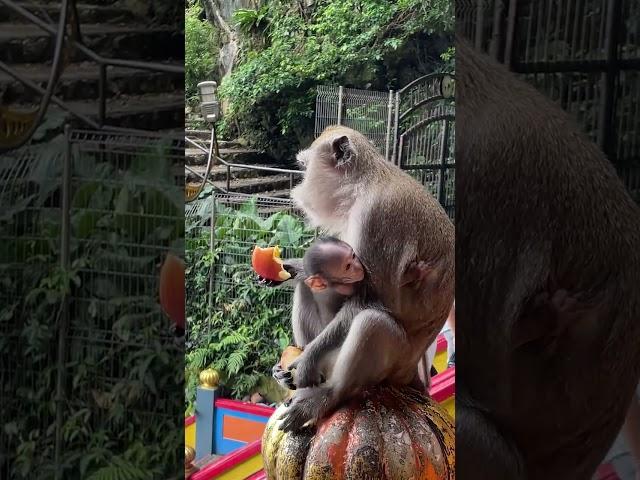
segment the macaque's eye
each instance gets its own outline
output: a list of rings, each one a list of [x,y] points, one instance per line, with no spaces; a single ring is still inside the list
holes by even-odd
[[[346,270],[350,270],[352,265],[350,264],[352,263],[350,263],[346,265]]]

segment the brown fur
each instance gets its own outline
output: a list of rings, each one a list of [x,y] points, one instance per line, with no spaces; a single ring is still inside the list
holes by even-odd
[[[457,198],[458,311],[457,346],[457,450],[460,479],[588,479],[613,441],[621,425],[640,372],[640,250],[639,209],[628,196],[611,165],[563,111],[530,86],[516,79],[511,73],[461,41],[457,43],[457,118],[456,122]]]

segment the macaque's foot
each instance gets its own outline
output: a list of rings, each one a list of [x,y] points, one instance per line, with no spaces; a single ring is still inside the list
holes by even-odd
[[[444,263],[443,259],[435,262],[416,261],[410,264],[404,274],[402,279],[401,286],[410,286],[414,288],[421,288],[425,286],[433,287],[437,287],[440,283],[445,272]]]
[[[304,429],[313,427],[325,416],[327,409],[323,407],[328,405],[328,398],[330,391],[325,388],[309,388],[297,392],[287,409],[281,417],[282,422],[279,428],[285,432],[296,432]]]
[[[315,363],[310,361],[303,354],[293,361],[288,367],[288,371],[295,369],[296,386],[299,388],[305,388],[320,385],[324,380],[322,373],[311,364]]]
[[[291,390],[295,390],[296,386],[294,383],[293,376],[292,372],[283,369],[280,363],[273,366],[272,373],[273,377],[278,383],[281,387]]]

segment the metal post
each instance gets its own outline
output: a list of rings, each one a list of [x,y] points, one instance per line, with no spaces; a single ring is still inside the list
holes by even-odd
[[[389,161],[391,134],[393,110],[393,100],[394,96],[393,94],[393,90],[390,90],[389,93],[388,107],[387,124],[386,140],[385,149],[385,160]]]
[[[99,123],[100,127],[104,126],[106,122],[106,94],[107,72],[107,65],[104,63],[100,63],[99,68]]]
[[[607,53],[606,62],[607,67],[602,76],[603,92],[601,99],[597,141],[600,147],[609,158],[610,161],[615,161],[614,133],[615,127],[614,117],[615,103],[615,84],[620,72],[618,60],[619,33],[618,22],[620,15],[620,0],[610,0],[608,3],[607,21],[605,45],[605,49]]]
[[[68,304],[68,297],[66,293],[61,305],[58,338],[57,367],[56,394],[55,398],[56,408],[55,458],[56,469],[55,478],[61,480],[61,457],[63,440],[62,431],[64,419],[66,370],[65,366],[66,360],[66,337],[69,319]],[[60,267],[64,270],[69,269],[70,217],[71,177],[71,162],[70,129],[68,124],[64,127],[65,141],[65,149],[63,159],[61,217]]]
[[[343,87],[339,85],[338,100],[338,107],[337,124],[340,125],[342,124],[342,119],[343,99]]]
[[[397,165],[399,165],[398,160],[398,155],[399,157],[397,142],[398,142],[399,120],[400,99],[399,92],[397,91],[395,92],[394,119],[394,124],[393,129],[394,133],[393,140],[393,147],[392,162]]]
[[[211,202],[211,215],[210,238],[210,251],[211,263],[209,275],[209,313],[214,311],[213,307],[214,289],[215,286],[214,281],[215,266],[214,261],[215,255],[215,234],[216,214],[216,210],[215,193],[212,192],[210,196]]]
[[[477,0],[476,22],[475,43],[475,48],[481,51],[482,45],[482,40],[483,40],[482,36],[484,32],[483,30],[484,24],[484,6],[485,0]]]
[[[490,44],[490,56],[499,61],[500,52],[503,46],[502,35],[502,14],[504,7],[503,0],[497,0],[494,6],[493,27],[492,38]]]
[[[517,0],[510,0],[508,15],[507,26],[506,43],[504,55],[504,63],[510,68],[508,69],[513,69],[514,62],[513,53],[513,47],[515,35],[516,10],[517,8]]]
[[[442,141],[440,155],[440,178],[438,194],[438,200],[441,205],[445,208],[445,171],[446,159],[448,152],[449,121],[445,118],[442,133]]]

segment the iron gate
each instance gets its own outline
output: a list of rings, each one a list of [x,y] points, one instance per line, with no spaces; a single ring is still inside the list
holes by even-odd
[[[396,93],[396,124],[393,161],[426,187],[429,192],[436,197],[452,219],[455,213],[455,161],[454,157],[455,125],[455,114],[453,102],[454,90],[454,77],[448,74],[430,74],[416,80]]]

